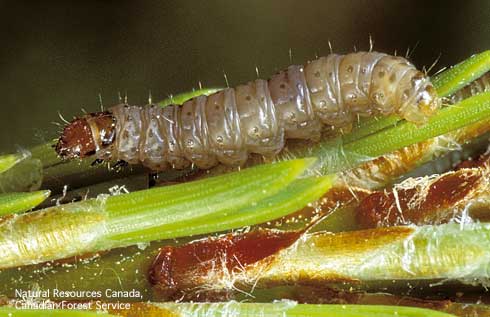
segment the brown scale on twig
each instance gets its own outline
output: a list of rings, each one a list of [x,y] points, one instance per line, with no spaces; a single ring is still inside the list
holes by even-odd
[[[225,299],[229,296],[228,291],[222,289],[216,292],[210,290],[199,295],[199,287],[209,283],[209,276],[216,276],[219,280],[227,277],[224,275],[232,275],[273,255],[279,251],[292,245],[301,235],[302,231],[282,231],[261,229],[241,234],[235,234],[231,233],[220,237],[203,239],[177,247],[168,246],[161,248],[149,271],[149,280],[153,284],[159,297],[167,299],[178,299],[188,297],[200,300],[219,299]]]

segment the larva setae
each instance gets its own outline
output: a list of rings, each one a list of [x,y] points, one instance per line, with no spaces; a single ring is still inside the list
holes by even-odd
[[[312,61],[303,66],[293,65],[271,77],[268,81],[260,79],[232,88],[225,89],[209,96],[200,96],[185,102],[182,106],[172,105],[163,108],[151,105],[141,107],[122,104],[114,106],[105,112],[95,113],[76,119],[66,126],[55,148],[61,157],[84,157],[95,154],[98,158],[122,160],[131,163],[141,163],[153,170],[164,170],[170,167],[183,168],[193,163],[200,168],[206,169],[218,164],[237,165],[243,164],[251,153],[272,157],[282,149],[287,138],[318,140],[323,127],[348,128],[358,116],[363,116],[396,114],[409,121],[421,124],[440,106],[441,101],[428,77],[413,66],[407,59],[376,52],[357,52],[345,55],[332,54]]]

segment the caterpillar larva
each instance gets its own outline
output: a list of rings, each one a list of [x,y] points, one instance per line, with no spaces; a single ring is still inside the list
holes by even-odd
[[[95,113],[76,119],[66,127],[56,146],[56,150],[61,157],[84,157],[95,154],[101,159],[113,159],[142,164],[154,170],[163,170],[170,167],[182,168],[194,163],[199,168],[207,169],[220,163],[228,165],[239,165],[245,162],[251,153],[273,156],[283,149],[285,140],[289,138],[319,140],[323,126],[348,128],[358,116],[397,114],[408,121],[422,124],[442,103],[428,77],[418,70],[405,58],[374,52],[358,52],[345,55],[330,54],[310,62],[303,66],[293,65],[273,76],[268,81],[260,79],[232,88],[225,89],[209,96],[200,96],[186,102],[181,106],[172,105],[163,108],[151,105],[141,107],[122,104],[113,107],[105,112]]]

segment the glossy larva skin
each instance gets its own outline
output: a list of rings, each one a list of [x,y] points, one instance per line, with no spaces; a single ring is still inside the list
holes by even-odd
[[[358,52],[346,55],[332,54],[310,62],[304,66],[293,65],[266,80],[258,79],[237,87],[225,89],[209,96],[200,96],[188,101],[181,106],[172,105],[164,108],[150,105],[141,107],[124,105],[118,105],[109,109],[116,121],[116,135],[114,143],[97,156],[104,158],[110,157],[130,163],[140,163],[154,170],[164,170],[168,168],[183,168],[191,164],[203,169],[208,169],[220,163],[227,165],[242,165],[252,153],[271,157],[282,151],[286,139],[318,140],[323,127],[327,126],[348,129],[358,116],[397,114],[410,121],[422,124],[439,106],[440,102],[428,78],[405,59],[376,52]]]

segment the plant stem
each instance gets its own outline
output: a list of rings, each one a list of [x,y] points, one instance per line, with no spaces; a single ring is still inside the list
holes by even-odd
[[[198,317],[199,316],[214,317],[237,316],[247,317],[256,316],[279,317],[335,317],[339,316],[346,317],[363,316],[390,317],[394,316],[413,317],[421,316],[428,317],[449,317],[453,315],[426,309],[407,307],[394,306],[368,305],[325,305],[299,304],[288,300],[274,303],[240,303],[232,301],[225,303],[153,303],[153,305],[171,313],[176,314],[175,317],[186,316]]]
[[[268,284],[296,282],[335,282],[350,281],[355,284],[361,281],[426,280],[436,279],[465,281],[474,283],[478,281],[483,281],[489,277],[490,253],[490,224],[474,224],[462,226],[454,223],[437,226],[405,227],[393,227],[333,234],[323,233],[311,234],[299,240],[297,244],[279,253],[270,266],[260,273],[261,283]],[[260,269],[259,264],[255,268]],[[249,272],[252,276],[255,272]]]
[[[41,187],[43,176],[43,172],[40,160],[32,157],[27,157],[3,173],[0,174],[0,192],[6,193],[11,192],[21,192],[37,190]]]
[[[2,173],[6,171],[14,166],[19,162],[25,158],[25,157],[26,156],[21,153],[17,153],[19,154],[9,154],[0,156],[0,173]]]
[[[371,134],[375,133],[384,129],[395,125],[402,120],[397,116],[387,116],[383,117],[378,117],[370,118],[364,121],[350,133],[347,134],[342,137],[344,143],[349,143],[362,138]]]
[[[196,241],[191,244],[174,248],[164,260],[172,261],[177,270],[170,266],[164,266],[159,263],[152,267],[155,286],[165,299],[169,291],[183,293],[190,298],[195,291],[202,297],[207,292],[211,294],[232,292],[238,289],[245,293],[251,293],[255,290],[288,285],[329,285],[333,287],[344,286],[366,290],[375,282],[378,289],[396,281],[402,282],[427,281],[457,281],[473,285],[484,282],[489,278],[490,256],[490,224],[480,223],[463,225],[453,223],[436,226],[378,228],[369,230],[335,233],[321,232],[306,234],[296,240],[294,244],[245,266],[232,262],[233,251],[213,254],[208,251],[219,247],[226,237],[217,239]],[[205,245],[199,256],[219,265],[207,267],[204,263],[184,262],[194,258],[179,257],[181,253]],[[234,241],[244,241],[255,238],[249,233],[239,234]],[[174,283],[170,289],[167,281],[158,277],[168,275],[173,277]],[[241,250],[239,256],[247,259],[248,253],[255,254],[253,250]],[[277,235],[276,241],[281,241],[281,235]]]
[[[125,195],[114,196],[58,206],[14,217],[0,224],[0,268],[31,264],[155,240],[230,229],[273,219],[283,216],[319,198],[331,184],[331,177],[308,178],[296,180],[312,163],[312,159],[304,159],[259,166],[228,174],[199,181],[130,193]],[[287,187],[295,180],[295,185]]]
[[[50,190],[42,190],[40,191],[30,192],[12,193],[0,194],[0,216],[1,216],[13,213],[20,213],[31,209],[35,207],[44,201],[50,194]]]
[[[186,101],[201,95],[205,95],[207,96],[217,92],[223,89],[224,88],[200,88],[202,89],[192,90],[192,91],[170,96],[162,101],[157,103],[160,106],[164,107],[172,104],[181,105]]]
[[[482,75],[490,70],[490,51],[485,51],[481,53],[476,54],[432,78],[432,82],[438,91],[439,96],[446,97],[454,93],[476,79],[482,76]]]
[[[366,305],[324,305],[302,304],[287,300],[274,303],[241,303],[233,301],[221,303],[143,303],[128,311],[121,309],[108,309],[112,315],[102,314],[102,316],[121,316],[144,317],[151,316],[174,317],[227,317],[231,316],[252,317],[260,316],[267,317],[339,317],[357,317],[361,316],[368,317],[390,317],[394,316],[405,317],[454,317],[454,315],[427,309],[398,306]],[[19,310],[8,307],[1,307],[0,313],[13,317],[50,316],[59,317],[100,316],[96,313],[85,311],[55,310]]]

